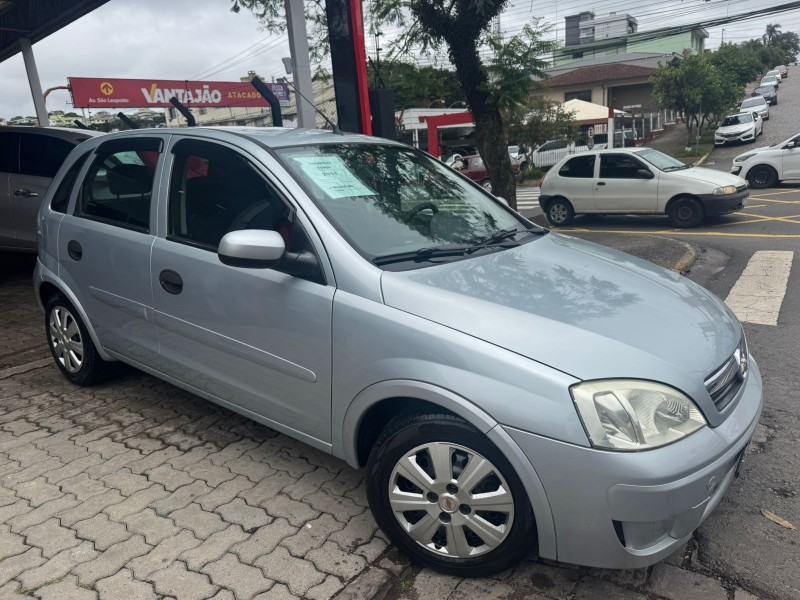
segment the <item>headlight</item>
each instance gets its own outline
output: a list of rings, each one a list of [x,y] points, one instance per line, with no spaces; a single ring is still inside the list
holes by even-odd
[[[635,451],[648,450],[669,444],[689,435],[706,425],[705,419],[695,404],[678,390],[662,384],[641,380],[603,380],[580,383],[571,388],[571,393],[580,418],[593,447],[618,451]]]
[[[734,158],[734,163],[739,162],[744,162],[755,155],[755,153],[748,153],[741,155]]]
[[[722,187],[718,187],[713,190],[713,195],[721,195],[734,194],[736,191],[736,186],[726,186]]]

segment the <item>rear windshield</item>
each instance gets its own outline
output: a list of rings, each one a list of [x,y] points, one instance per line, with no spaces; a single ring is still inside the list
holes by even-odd
[[[743,114],[741,115],[736,115],[725,117],[722,122],[723,127],[736,125],[753,122],[753,118],[751,114]]]

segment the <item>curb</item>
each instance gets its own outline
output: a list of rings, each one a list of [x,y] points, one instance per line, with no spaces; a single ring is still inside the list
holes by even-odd
[[[705,163],[709,156],[710,156],[711,152],[707,152],[709,153],[704,154],[699,160],[694,163],[694,166],[701,166]]]
[[[675,239],[674,241],[683,245],[686,247],[686,251],[683,256],[679,259],[671,269],[672,270],[682,275],[688,272],[692,265],[696,262],[698,254],[694,247],[687,243]]]

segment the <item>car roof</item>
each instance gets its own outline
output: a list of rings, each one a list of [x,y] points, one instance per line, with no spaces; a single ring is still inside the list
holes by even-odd
[[[108,139],[134,137],[148,134],[189,136],[196,135],[209,139],[226,140],[231,141],[232,137],[245,138],[268,148],[278,148],[309,145],[351,143],[376,143],[407,146],[391,140],[358,134],[348,133],[337,134],[327,130],[299,128],[265,127],[222,126],[218,127],[191,127],[146,128],[116,132],[106,135]]]
[[[750,111],[740,111],[740,112],[728,114],[724,118],[734,117],[743,116],[752,116],[753,113]]]
[[[766,100],[762,97],[764,96],[751,96],[753,97],[749,97],[742,100],[742,105],[746,102],[760,101],[766,103]]]
[[[104,133],[88,129],[57,127],[19,126],[6,126],[0,128],[0,132],[4,132],[45,135],[62,139],[73,140],[79,138],[83,139],[105,135]]]

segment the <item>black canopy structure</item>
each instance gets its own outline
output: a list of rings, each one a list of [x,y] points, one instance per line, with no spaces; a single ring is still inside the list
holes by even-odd
[[[40,126],[47,124],[47,115],[31,45],[45,38],[106,3],[109,0],[0,0],[0,63],[22,51]]]

